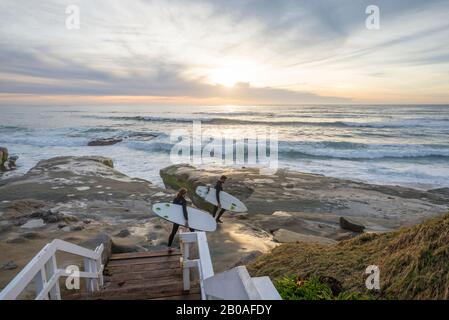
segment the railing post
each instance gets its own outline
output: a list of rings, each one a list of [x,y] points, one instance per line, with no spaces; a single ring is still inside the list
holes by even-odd
[[[34,278],[34,283],[36,292],[36,296],[38,296],[41,291],[43,290],[45,285],[47,281],[45,269],[45,266],[43,266],[39,271]],[[48,295],[45,296],[44,300],[48,300]]]
[[[58,269],[55,255],[53,255],[46,265],[47,266],[46,270],[48,279],[52,279],[50,278],[55,275]],[[61,296],[59,284],[59,279],[52,288],[49,293],[50,299],[53,300],[61,300]]]
[[[93,261],[89,258],[84,258],[84,271],[87,272],[94,272],[91,261]],[[85,282],[87,291],[90,293],[94,292],[94,286],[93,279],[90,278],[86,278]]]
[[[185,291],[189,291],[190,289],[190,268],[186,263],[189,259],[190,254],[189,249],[189,243],[187,242],[182,242],[181,246],[183,259],[183,287]]]
[[[102,266],[102,262],[101,257],[96,260],[96,271],[98,275],[98,283],[101,288],[104,284],[103,274],[101,266]]]

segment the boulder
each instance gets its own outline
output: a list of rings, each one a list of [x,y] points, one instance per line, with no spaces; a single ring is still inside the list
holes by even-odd
[[[121,138],[106,138],[102,139],[99,139],[93,140],[88,143],[88,146],[102,146],[113,145],[123,141],[123,139]]]
[[[336,241],[331,239],[318,236],[310,235],[306,234],[302,234],[284,229],[279,229],[273,233],[273,239],[278,242],[281,243],[304,242],[312,243],[327,244],[333,244],[337,243]]]
[[[5,165],[7,161],[9,156],[8,151],[8,149],[3,147],[0,147],[0,169],[3,168],[5,168]]]
[[[340,225],[341,228],[347,230],[360,233],[364,232],[365,226],[351,219],[344,217],[340,217],[339,221]]]

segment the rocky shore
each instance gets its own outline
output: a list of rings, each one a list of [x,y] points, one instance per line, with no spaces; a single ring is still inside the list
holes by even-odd
[[[5,253],[0,256],[0,288],[4,287],[45,244],[56,238],[94,247],[98,242],[108,243],[113,252],[144,251],[165,245],[172,225],[153,215],[150,208],[153,203],[171,201],[175,190],[181,187],[187,187],[193,204],[206,210],[211,208],[193,193],[197,185],[213,184],[219,175],[226,174],[229,178],[224,189],[237,196],[247,204],[249,211],[245,214],[224,214],[224,223],[213,233],[207,233],[215,270],[220,271],[238,264],[246,264],[261,254],[270,250],[280,243],[302,241],[331,245],[340,240],[350,238],[362,231],[369,232],[382,232],[417,223],[428,217],[437,215],[448,210],[449,196],[445,190],[423,191],[400,187],[373,185],[280,169],[276,175],[261,175],[257,169],[199,169],[186,165],[170,166],[160,171],[166,189],[157,186],[148,181],[129,177],[115,170],[111,159],[102,157],[58,157],[40,162],[26,174],[20,177],[0,180],[0,250]],[[68,264],[73,262],[70,257],[64,257],[60,260]]]

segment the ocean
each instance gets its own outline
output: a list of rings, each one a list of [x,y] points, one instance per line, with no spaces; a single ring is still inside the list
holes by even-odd
[[[0,107],[0,146],[7,147],[10,153],[19,156],[17,170],[6,173],[0,179],[25,173],[40,160],[58,156],[100,155],[112,158],[117,169],[130,176],[147,179],[157,184],[162,184],[159,174],[160,169],[171,164],[169,155],[173,145],[169,137],[174,129],[192,129],[192,120],[200,120],[203,129],[213,132],[230,129],[244,136],[273,129],[278,133],[278,150],[279,166],[301,171],[379,184],[408,186],[421,189],[449,187],[449,106],[411,105],[304,105],[290,106],[102,106]],[[86,144],[96,138],[124,137],[122,142],[111,146],[91,147]]]

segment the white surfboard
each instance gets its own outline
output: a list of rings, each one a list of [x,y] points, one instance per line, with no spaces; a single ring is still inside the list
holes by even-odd
[[[189,227],[196,230],[203,231],[215,231],[217,226],[215,219],[208,213],[204,211],[191,207],[187,207]],[[182,226],[186,226],[186,221],[183,214],[183,210],[181,205],[174,204],[170,203],[157,203],[152,206],[153,212],[160,217],[166,220],[177,224]]]
[[[235,197],[223,191],[220,191],[220,200],[222,208],[229,211],[236,212],[246,212],[247,208],[245,204]],[[216,195],[216,191],[213,187],[199,186],[196,189],[196,194],[206,201],[216,206],[217,204]]]

